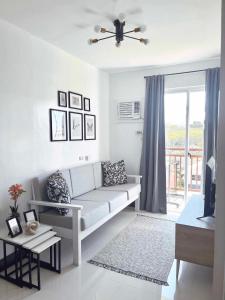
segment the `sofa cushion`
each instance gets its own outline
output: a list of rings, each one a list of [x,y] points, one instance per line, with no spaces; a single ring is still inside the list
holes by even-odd
[[[70,169],[70,172],[72,187],[73,192],[72,197],[73,198],[77,196],[88,192],[94,189],[95,189],[94,176],[93,168],[92,164],[88,164],[83,166],[77,167]]]
[[[103,218],[109,214],[109,208],[108,203],[101,202],[85,201],[72,200],[71,203],[74,204],[81,205],[84,207],[81,211],[81,229],[82,231],[93,225]],[[40,222],[44,223],[45,224],[72,229],[72,211],[70,210],[68,214],[66,216],[62,216],[58,214],[57,213],[54,209],[51,209],[45,212],[41,213],[40,212],[39,218],[40,216]]]
[[[127,195],[127,193],[123,191],[117,192],[119,191],[110,191],[98,190],[94,190],[78,197],[74,199],[77,200],[82,201],[86,201],[88,200],[94,202],[101,202],[108,203],[110,211],[111,212],[117,208],[118,208],[128,200]]]
[[[53,208],[51,208],[46,211],[42,212],[39,213],[39,219],[41,223],[53,226],[62,227],[70,229],[72,229],[72,214],[70,210],[69,211],[67,215],[63,216],[58,214],[56,210]]]
[[[98,188],[102,186],[102,169],[101,162],[96,162],[98,163],[94,163],[93,166],[94,176],[95,188]]]
[[[103,218],[109,214],[109,208],[107,203],[102,202],[82,201],[76,200],[72,200],[72,202],[73,204],[82,205],[83,207],[81,214],[81,230],[84,230],[93,225]]]
[[[68,186],[65,179],[63,178],[62,174],[58,171],[49,176],[49,177],[47,181],[46,188],[48,197],[50,202],[65,203],[71,203],[71,200]],[[69,210],[66,208],[56,208],[57,212],[62,215],[66,215],[67,214]]]
[[[139,184],[134,184],[128,183],[126,184],[118,185],[106,187],[102,187],[98,190],[105,191],[112,191],[123,192],[127,192],[128,199],[132,199],[134,197],[140,194],[141,190],[141,185]]]
[[[33,195],[32,195],[34,200],[41,201],[49,201],[46,189],[47,180],[48,178],[51,174],[46,174],[41,176],[33,178],[32,183],[32,189]]]
[[[114,185],[127,183],[127,177],[125,165],[124,160],[122,160],[115,163],[111,163],[110,161],[102,162],[103,180],[103,186],[110,186]]]
[[[64,179],[65,179],[68,186],[70,195],[73,195],[71,180],[70,171],[69,169],[63,169],[65,170],[60,170],[61,173]]]
[[[32,194],[33,200],[42,201],[49,201],[49,199],[47,193],[46,186],[48,178],[52,173],[46,173],[44,174],[39,176],[32,179]],[[49,209],[48,207],[44,206],[39,206],[38,210],[40,211],[38,212],[43,212]]]

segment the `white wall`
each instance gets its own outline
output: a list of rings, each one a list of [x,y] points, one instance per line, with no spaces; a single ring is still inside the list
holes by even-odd
[[[115,73],[110,75],[110,152],[111,159],[116,160],[124,158],[126,162],[128,172],[131,173],[138,174],[140,161],[142,141],[142,137],[136,134],[137,130],[142,130],[143,126],[143,120],[141,121],[118,122],[117,117],[117,103],[121,101],[141,101],[142,109],[142,116],[143,112],[145,91],[145,81],[144,76],[160,74],[163,74],[193,70],[204,69],[221,65],[218,58],[213,60],[210,60],[196,63],[149,69],[135,70],[137,71]],[[204,84],[205,75],[202,71],[201,73],[184,74],[180,75],[166,77],[165,85],[166,89],[198,86]]]
[[[220,95],[219,116],[218,136],[217,155],[217,176],[216,174],[217,182],[216,215],[215,247],[214,260],[214,295],[213,299],[218,300],[225,300],[225,183],[224,185],[225,179],[225,118],[225,38],[224,40],[225,32],[225,0],[223,0],[222,19],[222,33],[221,66],[221,74]]]
[[[108,74],[101,71],[71,56],[59,49],[29,34],[10,24],[0,20],[0,109],[0,223],[7,217],[9,204],[8,188],[11,184],[20,183],[24,185],[27,192],[22,198],[21,207],[25,206],[26,199],[31,198],[30,179],[43,172],[49,172],[61,168],[69,167],[79,163],[78,159],[79,155],[89,155],[91,161],[109,159],[109,132],[108,116],[109,112],[108,105]],[[57,90],[72,90],[91,98],[91,112],[97,116],[97,141],[69,142],[50,142],[49,135],[49,108],[57,108],[57,94]]]

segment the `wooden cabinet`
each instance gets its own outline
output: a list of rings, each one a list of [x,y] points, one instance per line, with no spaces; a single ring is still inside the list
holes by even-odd
[[[190,200],[176,223],[175,253],[175,257],[177,260],[177,279],[179,274],[179,266],[181,260],[202,265],[211,267],[213,266],[214,252],[214,240],[215,218],[211,217],[207,217],[200,220],[196,218],[203,215],[204,205],[203,195],[196,195],[192,196]]]

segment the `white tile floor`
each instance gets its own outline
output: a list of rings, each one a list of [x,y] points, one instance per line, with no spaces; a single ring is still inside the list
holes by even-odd
[[[71,265],[72,259],[71,242],[67,240],[63,240],[63,247],[62,251],[63,261],[63,272],[59,275],[42,269],[41,275],[42,283],[42,291],[30,290],[26,288],[21,289],[0,279],[0,300],[18,300],[22,299],[31,300],[39,299],[44,300],[74,299],[79,300],[144,300],[157,300],[161,299],[168,300],[174,299],[179,300],[211,300],[210,294],[212,278],[212,269],[187,263],[183,263],[180,271],[180,276],[178,284],[176,284],[175,275],[175,263],[173,266],[168,281],[170,287],[164,287],[145,281],[133,278],[100,268],[87,263],[86,261],[93,256],[109,241],[130,222],[135,218],[135,213],[130,209],[124,211],[115,217],[82,242],[83,264],[79,267],[74,267]]]

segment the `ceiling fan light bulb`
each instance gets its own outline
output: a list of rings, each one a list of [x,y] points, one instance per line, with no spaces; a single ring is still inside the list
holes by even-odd
[[[125,20],[125,14],[121,13],[120,13],[118,17],[119,21],[122,22]]]
[[[140,41],[142,43],[145,45],[146,45],[150,42],[149,41],[148,39],[141,38]]]
[[[121,43],[120,42],[116,42],[115,45],[118,49],[121,45]]]
[[[106,32],[106,28],[101,27],[100,30],[101,33],[105,33]]]
[[[101,26],[100,25],[96,25],[94,28],[94,31],[98,33],[101,31]]]
[[[98,42],[98,39],[89,39],[88,42],[89,45],[91,45]]]
[[[146,31],[146,27],[147,26],[143,25],[139,27],[139,31],[142,32]]]

